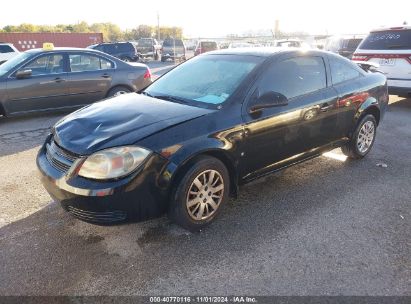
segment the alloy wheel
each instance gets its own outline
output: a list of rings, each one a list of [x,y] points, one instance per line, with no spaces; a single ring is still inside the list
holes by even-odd
[[[218,209],[224,196],[224,181],[220,173],[215,170],[206,170],[199,174],[193,181],[188,192],[186,202],[186,207],[189,215],[192,219],[197,221],[209,219]]]
[[[371,121],[366,121],[362,126],[359,132],[358,131],[357,142],[357,147],[359,152],[362,153],[366,153],[370,148],[373,142],[375,134],[375,127],[373,122]]]

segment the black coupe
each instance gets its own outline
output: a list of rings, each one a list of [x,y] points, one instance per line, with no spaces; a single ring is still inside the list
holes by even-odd
[[[64,209],[80,219],[94,223],[113,223],[130,219],[147,219],[167,212],[171,219],[189,230],[196,231],[213,221],[230,195],[236,196],[239,185],[338,147],[350,158],[362,158],[372,149],[378,127],[388,103],[386,78],[382,73],[364,70],[341,56],[319,51],[305,51],[294,49],[248,48],[210,52],[187,61],[166,74],[140,93],[123,95],[93,104],[65,117],[55,125],[38,155],[37,162],[44,186],[55,200],[60,201]]]

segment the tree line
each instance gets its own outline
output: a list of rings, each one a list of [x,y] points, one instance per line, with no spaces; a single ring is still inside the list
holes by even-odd
[[[88,24],[87,22],[83,21],[75,24],[40,25],[36,25],[27,23],[23,23],[19,25],[8,25],[3,27],[0,32],[23,32],[27,33],[38,32],[53,32],[76,33],[102,33],[104,41],[107,42],[115,41],[136,40],[149,37],[158,38],[158,30],[156,26],[146,25],[139,25],[133,29],[123,30],[117,25],[109,22]],[[160,40],[168,37],[183,38],[183,29],[180,27],[174,27],[160,26]]]

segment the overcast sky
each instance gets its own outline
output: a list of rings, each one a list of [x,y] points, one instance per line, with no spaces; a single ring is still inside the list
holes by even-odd
[[[49,0],[23,0],[19,1],[2,1],[0,8],[0,27],[7,25],[16,25],[22,23],[44,24],[73,23],[84,21],[89,23],[100,22],[111,22],[117,24],[123,29],[130,29],[141,24],[157,25],[157,11],[160,16],[160,25],[183,26],[185,36],[193,37],[220,37],[230,33],[241,34],[245,32],[274,29],[275,20],[279,19],[281,31],[303,31],[313,34],[344,34],[367,33],[370,29],[382,26],[391,26],[400,25],[404,20],[411,24],[411,0],[392,0],[388,1],[366,0],[351,0],[335,1],[311,0],[307,1],[287,0],[283,1],[255,0],[218,0],[185,1],[177,0],[161,0],[149,1],[127,0],[118,1],[90,0],[69,0],[65,1]],[[114,6],[117,2],[119,7]]]

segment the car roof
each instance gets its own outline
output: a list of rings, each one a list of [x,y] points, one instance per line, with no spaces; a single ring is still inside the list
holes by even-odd
[[[103,45],[118,44],[122,44],[133,43],[130,41],[121,41],[117,42],[105,42],[98,44],[95,45]]]
[[[76,51],[93,52],[100,53],[102,52],[88,48],[78,48],[60,47],[56,47],[51,50],[45,50],[41,48],[27,50],[26,53],[43,53],[59,51]]]
[[[383,27],[372,30],[371,33],[376,32],[384,31],[401,30],[411,30],[411,26],[409,25],[399,25],[401,26],[391,27]]]
[[[243,55],[263,57],[270,57],[275,56],[280,54],[291,53],[299,53],[322,54],[328,54],[328,52],[317,50],[307,50],[299,48],[287,47],[246,47],[244,48],[238,48],[218,50],[206,53],[210,55],[212,54],[233,55]]]

